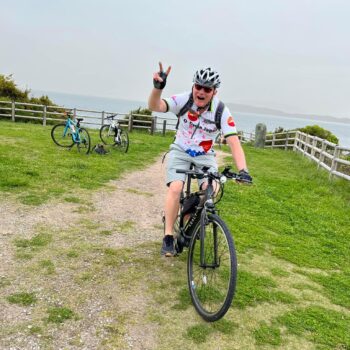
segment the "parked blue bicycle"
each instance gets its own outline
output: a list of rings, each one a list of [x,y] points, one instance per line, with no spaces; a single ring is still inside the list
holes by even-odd
[[[91,140],[90,136],[88,132],[85,128],[80,127],[80,122],[83,121],[83,118],[76,118],[76,121],[73,120],[71,114],[67,114],[68,117],[65,123],[61,123],[54,126],[51,131],[51,136],[55,144],[61,147],[68,148],[70,149],[76,144],[79,152],[87,154],[90,152],[91,144]]]

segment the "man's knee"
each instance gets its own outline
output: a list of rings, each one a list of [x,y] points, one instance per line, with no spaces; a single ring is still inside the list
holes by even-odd
[[[170,195],[179,196],[183,188],[183,182],[181,181],[174,181],[170,183],[168,188],[168,192]]]

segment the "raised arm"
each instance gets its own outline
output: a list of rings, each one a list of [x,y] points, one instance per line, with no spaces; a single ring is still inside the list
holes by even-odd
[[[150,110],[158,112],[167,112],[167,106],[166,104],[161,98],[162,91],[166,84],[166,80],[171,70],[171,66],[169,66],[165,73],[161,62],[159,62],[159,71],[154,73],[153,76],[153,81],[154,87],[152,90],[148,100],[148,106]]]

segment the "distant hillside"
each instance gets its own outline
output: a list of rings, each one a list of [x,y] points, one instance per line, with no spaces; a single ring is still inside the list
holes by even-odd
[[[299,114],[289,113],[282,111],[270,108],[262,107],[257,107],[248,105],[232,103],[226,103],[232,111],[258,114],[275,115],[282,117],[297,118],[325,121],[333,122],[346,123],[350,123],[350,118],[339,118],[330,116],[326,116],[306,114]]]

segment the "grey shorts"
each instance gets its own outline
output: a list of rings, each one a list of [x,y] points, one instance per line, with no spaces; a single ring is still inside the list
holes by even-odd
[[[167,171],[166,184],[168,185],[172,182],[178,180],[185,182],[186,175],[181,173],[176,173],[176,169],[189,170],[192,163],[195,165],[195,169],[200,169],[205,166],[210,167],[214,172],[218,169],[216,160],[215,153],[208,154],[195,157],[192,157],[176,144],[172,144],[168,155],[167,166]],[[200,185],[207,180],[203,179],[197,181]]]

